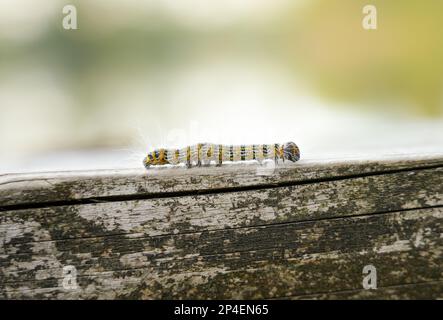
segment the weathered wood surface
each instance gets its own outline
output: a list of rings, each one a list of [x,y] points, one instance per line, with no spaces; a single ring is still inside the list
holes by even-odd
[[[298,164],[266,169],[252,165],[215,168],[152,170],[147,172],[138,170],[4,175],[0,177],[0,298],[128,298],[132,299],[193,298],[288,298],[292,299],[377,298],[443,298],[443,154],[412,155],[370,160],[357,159],[320,161],[302,161]],[[373,264],[378,274],[378,290],[362,290],[363,266]],[[63,288],[63,268],[68,265],[76,267],[78,289]]]
[[[443,162],[443,152],[436,152],[432,154],[413,153],[380,157],[374,157],[370,160],[359,157],[345,159],[341,158],[327,158],[319,160],[304,159],[296,164],[279,165],[275,167],[240,164],[232,165],[227,164],[221,167],[182,169],[184,168],[156,168],[148,171],[143,168],[122,170],[82,171],[19,174],[0,174],[0,207],[27,205],[34,203],[40,204],[70,200],[105,200],[131,195],[132,197],[161,196],[188,194],[192,192],[218,192],[227,189],[237,190],[243,187],[252,188],[256,187],[275,186],[313,181],[342,178],[353,176],[374,175],[385,172],[407,170],[417,168],[441,166]]]

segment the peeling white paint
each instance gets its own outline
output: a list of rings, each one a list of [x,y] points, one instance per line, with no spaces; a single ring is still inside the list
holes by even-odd
[[[408,251],[412,249],[410,245],[410,241],[408,240],[398,240],[393,243],[394,244],[382,246],[377,250],[377,253],[384,253],[397,252]]]

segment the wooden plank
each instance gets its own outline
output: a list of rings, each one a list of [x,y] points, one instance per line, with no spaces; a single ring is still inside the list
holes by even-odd
[[[220,167],[186,169],[182,168],[155,168],[147,171],[143,169],[59,172],[19,174],[6,174],[0,175],[0,209],[10,206],[20,206],[24,207],[35,204],[50,203],[65,203],[71,200],[79,200],[86,199],[106,201],[110,198],[127,197],[165,196],[183,193],[190,194],[197,192],[214,192],[232,189],[266,186],[280,186],[293,183],[298,183],[363,175],[374,175],[386,172],[410,169],[443,166],[443,153],[439,152],[428,154],[412,153],[386,157],[334,159],[308,160],[302,160],[294,164],[287,164],[275,166],[258,166],[254,164],[234,165],[227,165]]]
[[[443,280],[443,208],[413,210],[380,214],[280,224],[269,226],[214,230],[194,233],[153,237],[138,237],[117,236],[102,238],[67,239],[24,244],[6,243],[2,262],[1,296],[12,298],[164,298],[271,298],[362,289],[362,270],[365,265],[371,264],[377,267],[378,288]],[[79,274],[78,281],[80,289],[71,291],[62,288],[62,268],[66,265],[75,265]]]
[[[288,297],[285,299],[302,300],[300,299],[308,300],[338,300],[336,299],[344,300],[355,299],[362,300],[374,299],[381,300],[379,299],[413,300],[426,300],[430,299],[437,300],[443,300],[443,281],[434,281],[432,282],[428,282],[395,286],[383,288],[379,288],[375,290],[356,290],[337,292],[326,293],[313,295],[299,296]]]
[[[32,235],[32,240],[36,241],[129,234],[137,233],[149,236],[184,233],[270,224],[382,212],[394,211],[443,205],[442,188],[443,168],[437,168],[393,173],[376,176],[363,177],[286,187],[279,187],[256,190],[220,193],[205,195],[184,196],[115,202],[110,202],[31,209],[3,212],[0,217],[0,235],[5,239],[9,234],[20,235],[24,240],[17,237],[15,241],[27,241],[25,234]]]
[[[403,297],[440,297],[443,276],[443,156],[434,154],[374,160],[323,161],[281,166],[267,171],[255,165],[187,169],[163,169],[151,171],[118,171],[53,173],[0,176],[0,298],[181,298],[314,298]],[[379,293],[362,291],[362,268],[369,264],[377,266]],[[63,267],[70,265],[77,269],[79,289],[63,289]]]

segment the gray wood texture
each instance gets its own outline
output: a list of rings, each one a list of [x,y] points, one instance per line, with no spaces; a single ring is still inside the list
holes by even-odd
[[[301,161],[295,164],[265,167],[252,164],[202,168],[165,168],[149,170],[90,171],[0,175],[0,298],[89,299],[197,299],[230,298],[343,299],[377,298],[400,299],[443,299],[443,154],[412,154],[369,159],[329,159]],[[377,290],[365,290],[362,285],[364,266],[370,264],[377,268]],[[67,276],[62,272],[65,266],[75,266],[77,288],[64,286]]]

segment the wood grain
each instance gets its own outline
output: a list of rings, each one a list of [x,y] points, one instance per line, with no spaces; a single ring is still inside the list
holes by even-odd
[[[297,295],[362,289],[362,269],[367,263],[377,267],[379,287],[442,280],[443,208],[434,208],[364,216],[282,224],[264,227],[244,228],[155,237],[137,237],[115,236],[107,238],[89,238],[6,245],[8,259],[2,259],[2,291],[8,298],[31,297],[120,298],[272,298]],[[61,287],[62,269],[66,265],[75,265],[78,271],[80,289],[71,292]]]
[[[69,201],[86,199],[95,200],[108,200],[113,198],[135,196],[144,197],[149,196],[153,197],[192,193],[235,189],[242,188],[251,188],[263,186],[279,186],[287,184],[365,175],[374,175],[386,172],[430,167],[443,166],[443,153],[431,154],[406,154],[369,159],[363,158],[308,160],[302,160],[294,164],[281,164],[275,167],[270,163],[266,166],[259,166],[255,164],[241,164],[231,165],[227,164],[222,167],[198,168],[153,168],[149,170],[142,169],[58,172],[18,174],[6,174],[0,175],[0,208],[9,206],[51,203],[61,203]]]
[[[443,157],[428,155],[418,159],[406,158],[377,161],[336,161],[279,167],[264,174],[255,166],[196,169],[195,174],[185,169],[161,170],[143,175],[133,172],[80,172],[3,176],[0,181],[0,298],[89,299],[229,299],[233,298],[345,299],[378,298],[401,299],[441,298],[443,277]],[[378,290],[362,290],[363,267],[369,263],[377,268]],[[63,268],[68,265],[76,267],[78,288],[65,290]]]

